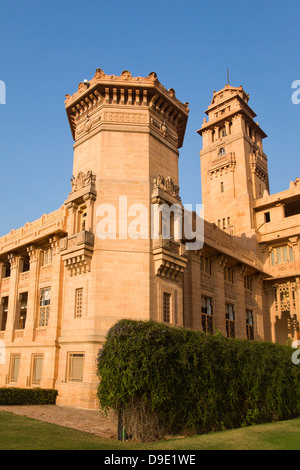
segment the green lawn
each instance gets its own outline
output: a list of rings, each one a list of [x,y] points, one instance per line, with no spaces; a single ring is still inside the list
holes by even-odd
[[[298,419],[219,432],[179,439],[143,444],[120,442],[101,438],[85,433],[63,427],[50,424],[5,412],[0,412],[0,450],[300,450],[300,418]]]

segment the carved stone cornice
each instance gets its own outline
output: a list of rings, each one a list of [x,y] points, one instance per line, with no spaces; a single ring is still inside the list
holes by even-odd
[[[208,174],[211,179],[220,175],[220,176],[229,171],[234,173],[236,166],[236,162],[235,153],[228,153],[223,157],[219,157],[213,160],[210,169],[208,170]]]
[[[39,250],[36,246],[32,245],[31,245],[27,247],[27,252],[30,259],[30,264],[37,261]]]
[[[85,253],[81,253],[83,254],[79,254],[76,256],[70,257],[64,260],[65,266],[67,270],[68,270],[71,277],[78,275],[84,274],[88,272],[90,272],[91,264],[91,256]]]
[[[8,260],[10,264],[11,269],[16,269],[18,260],[18,256],[17,256],[12,253],[8,254]]]
[[[180,102],[176,97],[174,89],[168,90],[161,85],[154,71],[146,77],[132,77],[131,73],[125,69],[120,76],[106,75],[101,69],[97,69],[94,78],[79,84],[77,92],[72,95],[66,95],[66,109],[74,140],[77,140],[108,122],[115,122],[119,124],[149,125],[149,110],[152,115],[151,125],[155,128],[158,124],[160,134],[178,147],[182,147],[189,109],[187,103]]]
[[[59,254],[60,250],[60,237],[56,236],[54,236],[49,239],[50,246],[53,254],[54,255]]]
[[[265,183],[267,183],[268,179],[268,171],[267,164],[257,153],[254,153],[250,154],[250,164],[251,172],[255,174],[260,179]]]

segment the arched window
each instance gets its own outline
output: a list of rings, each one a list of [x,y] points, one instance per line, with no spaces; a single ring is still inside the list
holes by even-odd
[[[219,155],[218,153],[219,156],[224,156],[226,153],[226,151],[224,147],[221,147],[219,151]]]

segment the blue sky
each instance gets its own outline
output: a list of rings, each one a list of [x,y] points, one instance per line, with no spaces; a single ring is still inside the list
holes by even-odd
[[[101,68],[108,74],[120,75],[123,70],[128,70],[135,76],[146,76],[155,70],[161,83],[167,88],[174,88],[179,99],[190,104],[190,114],[184,145],[180,152],[180,184],[183,203],[201,203],[200,163],[199,154],[202,142],[196,131],[201,127],[205,111],[211,100],[213,91],[223,87],[227,80],[227,67],[230,72],[230,83],[235,86],[242,85],[250,95],[249,104],[258,115],[256,119],[268,136],[264,143],[264,148],[269,160],[270,187],[272,193],[287,189],[290,181],[300,176],[299,142],[300,105],[291,104],[292,82],[300,79],[299,54],[300,35],[299,31],[300,3],[295,0],[210,1],[118,0],[107,2],[96,0],[85,2],[74,0],[12,0],[1,4],[0,25],[0,79],[6,83],[6,105],[0,105],[0,160],[1,176],[0,193],[2,213],[0,228],[0,236],[60,207],[69,193],[72,173],[73,143],[64,107],[65,93],[75,93],[80,80],[93,78],[96,68]]]

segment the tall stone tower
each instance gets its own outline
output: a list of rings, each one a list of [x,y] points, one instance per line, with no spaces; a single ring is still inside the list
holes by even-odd
[[[78,91],[72,95],[66,95],[66,109],[74,141],[74,156],[72,189],[65,203],[69,213],[68,236],[61,245],[61,252],[67,271],[65,288],[66,296],[63,307],[64,314],[61,343],[66,349],[70,342],[78,342],[78,350],[90,351],[87,361],[93,362],[109,328],[122,318],[165,321],[175,324],[183,324],[181,274],[188,261],[181,253],[180,240],[151,240],[151,204],[167,204],[180,203],[178,165],[179,149],[182,145],[189,111],[187,103],[183,104],[176,98],[174,90],[163,88],[154,72],[146,77],[134,77],[126,70],[119,76],[105,74],[101,69],[97,69],[94,77],[79,84]],[[132,223],[136,226],[139,218],[141,222],[135,238],[131,233]],[[75,321],[77,303],[80,307],[80,318]]]
[[[203,138],[203,147],[200,153],[201,161],[201,171],[203,202],[205,211],[205,218],[210,222],[214,223],[231,234],[238,235],[244,234],[250,236],[254,229],[253,202],[269,192],[269,186],[267,158],[263,150],[263,139],[267,136],[254,119],[256,115],[248,104],[249,96],[241,87],[233,87],[227,84],[222,90],[214,92],[212,101],[206,112],[208,119],[204,119],[202,127],[198,132]]]

